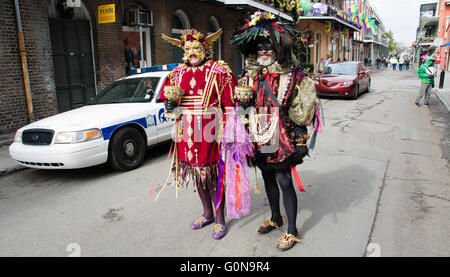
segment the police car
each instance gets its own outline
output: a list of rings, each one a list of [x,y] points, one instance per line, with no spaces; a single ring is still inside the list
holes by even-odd
[[[142,164],[147,147],[152,146],[171,139],[174,121],[165,117],[164,104],[158,100],[159,92],[166,77],[171,71],[159,71],[133,75],[116,81],[99,93],[88,105],[43,119],[22,127],[16,132],[14,141],[9,148],[10,156],[20,164],[27,167],[43,169],[68,169],[88,167],[108,162],[113,168],[124,171],[134,169]]]

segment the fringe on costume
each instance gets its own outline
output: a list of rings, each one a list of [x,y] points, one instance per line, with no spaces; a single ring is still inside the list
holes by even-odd
[[[187,187],[192,184],[194,191],[200,188],[200,185],[203,189],[207,189],[211,192],[216,191],[217,185],[218,163],[216,162],[210,164],[199,166],[194,166],[190,164],[186,163],[182,161],[178,161],[178,168],[177,170],[174,164],[172,167],[172,172],[177,179],[178,183],[178,187],[182,188]],[[176,176],[176,171],[178,174]]]

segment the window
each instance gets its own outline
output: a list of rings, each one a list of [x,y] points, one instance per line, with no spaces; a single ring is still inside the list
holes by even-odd
[[[156,88],[160,78],[158,77],[151,77],[149,78],[136,78],[119,81],[115,82],[111,85],[106,88],[93,99],[89,104],[101,104],[122,103],[145,102],[151,102],[155,95],[154,89]]]

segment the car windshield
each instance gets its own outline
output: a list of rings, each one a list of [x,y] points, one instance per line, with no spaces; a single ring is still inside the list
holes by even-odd
[[[322,73],[323,74],[346,75],[355,75],[357,74],[356,70],[357,68],[356,64],[348,63],[338,63],[336,64],[331,64],[326,67]]]
[[[99,104],[124,103],[146,102],[150,102],[154,97],[156,92],[155,91],[159,81],[161,77],[149,77],[147,78],[135,78],[120,80],[115,82],[103,90],[95,97],[91,100],[90,105]]]

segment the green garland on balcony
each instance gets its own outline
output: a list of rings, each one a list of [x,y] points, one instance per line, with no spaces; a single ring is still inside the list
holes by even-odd
[[[297,22],[299,16],[298,9],[298,1],[300,0],[260,0],[276,8],[277,9],[290,15],[293,17],[294,22]]]

